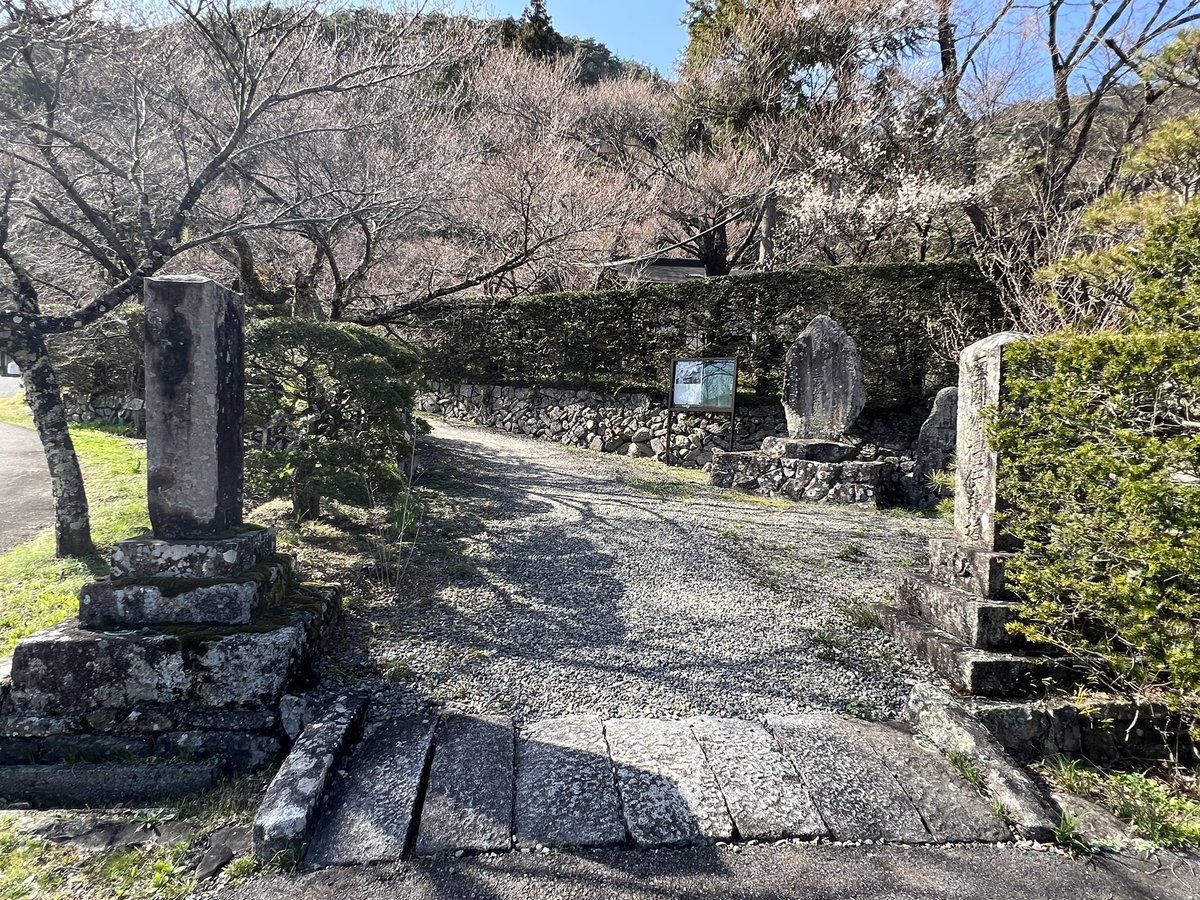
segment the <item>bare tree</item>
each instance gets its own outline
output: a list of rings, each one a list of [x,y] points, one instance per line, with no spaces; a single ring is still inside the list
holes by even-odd
[[[416,32],[419,20],[410,14],[331,18],[317,5],[240,7],[227,0],[172,0],[159,21],[138,21],[86,5],[54,7],[53,0],[17,0],[0,6],[0,125],[3,129],[4,204],[0,211],[0,257],[10,276],[0,317],[0,344],[22,365],[27,397],[46,452],[55,498],[58,553],[83,554],[92,548],[86,495],[67,425],[61,394],[46,346],[46,336],[83,328],[139,293],[145,281],[177,258],[239,235],[345,216],[371,198],[353,197],[353,187],[328,185],[290,194],[264,192],[253,171],[280,146],[307,135],[355,130],[360,123],[305,118],[315,105],[426,71],[459,46],[452,34],[437,40]],[[320,201],[337,194],[341,209],[334,214]]]
[[[1073,220],[1083,208],[1115,187],[1129,147],[1148,125],[1153,108],[1162,101],[1168,86],[1143,66],[1149,55],[1180,30],[1200,19],[1200,7],[1192,0],[1096,0],[1082,7],[1064,0],[1037,0],[1031,3],[997,0],[984,5],[946,0],[935,0],[941,96],[955,132],[949,136],[965,182],[973,184],[989,156],[1007,152],[1019,158],[1026,172],[1006,195],[977,196],[964,207],[990,262],[1002,261],[992,269],[1014,298],[1030,290],[1034,272],[1047,262],[1050,249],[1061,244],[1059,229],[1073,230]]]

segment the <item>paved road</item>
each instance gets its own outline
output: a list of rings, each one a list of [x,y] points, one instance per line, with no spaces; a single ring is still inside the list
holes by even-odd
[[[44,528],[53,524],[53,507],[45,459],[40,442],[33,430],[0,422],[0,553],[32,537]],[[19,378],[0,377],[0,397],[10,396],[20,388]]]
[[[1073,860],[1052,852],[1037,852],[1006,846],[919,847],[913,846],[862,847],[809,845],[759,846],[654,852],[611,851],[574,854],[510,854],[366,868],[328,869],[300,879],[276,877],[256,881],[219,896],[233,900],[463,900],[521,900],[559,898],[607,900],[665,900],[671,898],[746,900],[1004,900],[1061,900],[1068,897],[1101,900],[1194,900],[1200,890],[1193,864],[1174,858],[1146,861],[1122,859]]]

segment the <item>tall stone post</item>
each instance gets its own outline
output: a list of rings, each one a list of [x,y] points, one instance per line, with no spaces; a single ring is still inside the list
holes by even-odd
[[[244,404],[243,335],[244,320],[241,298],[215,282],[195,275],[149,279],[145,291],[146,326],[145,339],[146,396],[145,405],[150,518],[156,538],[171,540],[217,537],[241,525],[243,473],[242,427]]]
[[[1017,608],[1004,583],[1004,568],[1009,555],[997,530],[997,475],[1002,461],[987,442],[986,412],[1003,402],[1004,355],[1007,347],[1027,336],[1006,331],[978,341],[960,352],[956,448],[955,537],[932,539],[929,544],[930,566],[926,573],[902,573],[895,582],[895,604],[878,607],[883,626],[961,691],[982,696],[1007,697],[1027,695],[1047,671],[1041,659],[1028,655],[1021,639],[1007,628],[1017,618]]]
[[[998,455],[988,444],[985,417],[987,410],[996,408],[1001,402],[1004,372],[1003,360],[1006,347],[1015,342],[1027,339],[1026,335],[1014,332],[1002,332],[983,339],[965,348],[960,355],[956,452],[956,480],[954,513],[955,539],[962,546],[991,551],[1002,549],[996,530]]]

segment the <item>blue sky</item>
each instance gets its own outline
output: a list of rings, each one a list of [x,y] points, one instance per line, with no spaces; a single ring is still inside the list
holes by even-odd
[[[644,62],[668,76],[686,41],[686,32],[680,21],[686,9],[686,0],[547,0],[547,7],[555,27],[560,33],[582,37],[590,37],[606,45],[619,57]],[[482,11],[491,16],[519,16],[526,4],[525,0],[483,0]]]

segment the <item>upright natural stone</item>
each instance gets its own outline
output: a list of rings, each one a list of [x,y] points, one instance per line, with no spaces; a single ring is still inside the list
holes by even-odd
[[[243,463],[242,432],[244,385],[243,362],[243,311],[240,297],[212,281],[195,275],[148,279],[145,294],[146,322],[145,345],[149,510],[155,536],[167,539],[214,537],[241,523]]]
[[[915,447],[914,488],[914,497],[921,506],[936,502],[939,493],[928,483],[934,473],[948,470],[953,459],[957,438],[958,388],[954,386],[941,389],[936,395],[931,413],[921,427]]]
[[[956,457],[955,536],[959,544],[990,550],[998,550],[996,528],[998,455],[988,444],[985,417],[987,409],[996,407],[1001,399],[1005,348],[1012,343],[1027,339],[1026,334],[1003,332],[983,339],[965,348],[960,355]]]
[[[838,440],[854,422],[864,406],[866,397],[859,349],[853,340],[837,322],[825,315],[817,315],[788,351],[785,362],[783,404],[790,438]]]

